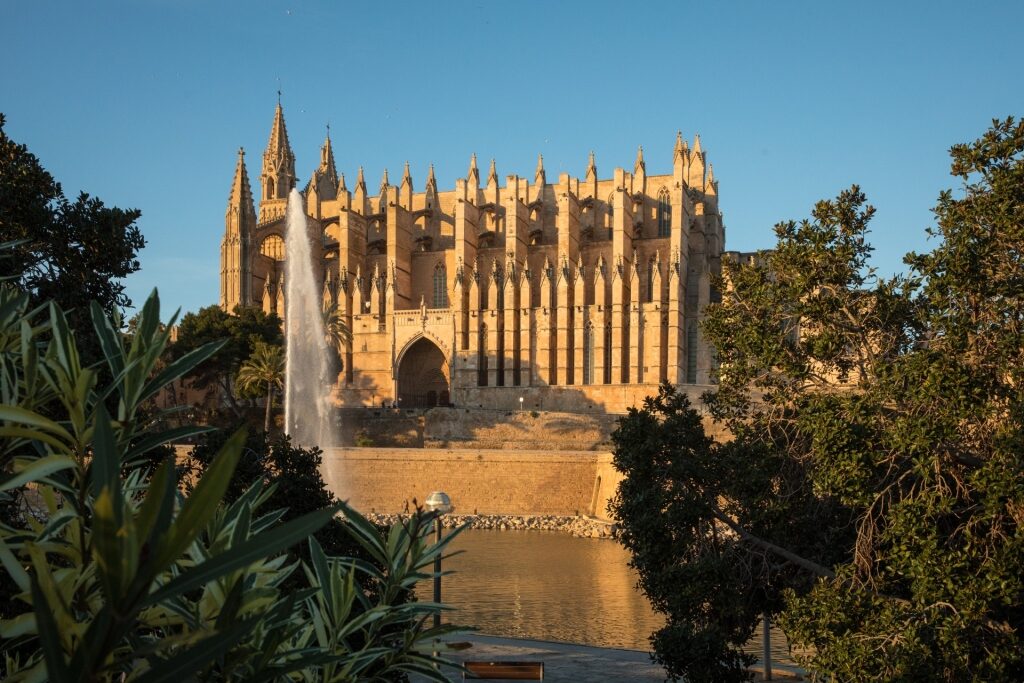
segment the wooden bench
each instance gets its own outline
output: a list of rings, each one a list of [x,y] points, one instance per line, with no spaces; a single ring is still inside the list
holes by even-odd
[[[505,661],[467,661],[462,664],[469,672],[464,674],[464,680],[478,679],[499,680],[522,680],[543,681],[544,667],[543,662]]]

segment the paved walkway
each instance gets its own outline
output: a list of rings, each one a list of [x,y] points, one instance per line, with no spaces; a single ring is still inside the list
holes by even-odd
[[[614,682],[619,681],[660,683],[665,680],[664,670],[652,662],[648,653],[640,651],[593,647],[566,643],[474,635],[452,637],[452,643],[469,643],[470,647],[458,650],[448,649],[443,656],[458,661],[520,660],[544,663],[544,681],[551,683],[563,683]],[[799,680],[792,668],[775,666],[775,679],[783,681]],[[456,671],[448,671],[448,677],[455,682],[462,679]]]

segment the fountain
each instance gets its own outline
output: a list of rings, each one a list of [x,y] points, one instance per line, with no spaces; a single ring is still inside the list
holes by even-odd
[[[285,399],[285,429],[295,444],[305,447],[319,446],[326,453],[335,446],[334,431],[331,416],[331,385],[329,354],[322,315],[321,289],[316,286],[313,270],[309,235],[302,197],[297,189],[292,189],[288,198],[286,220],[286,261],[285,322],[286,348]]]

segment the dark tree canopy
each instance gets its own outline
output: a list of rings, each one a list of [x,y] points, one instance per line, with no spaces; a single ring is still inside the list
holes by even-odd
[[[199,366],[190,377],[196,387],[201,389],[216,387],[233,406],[236,402],[233,381],[242,363],[250,357],[257,342],[280,346],[283,342],[280,319],[274,314],[267,314],[257,308],[237,307],[233,316],[217,306],[208,306],[195,313],[188,313],[183,316],[179,327],[177,340],[171,347],[172,356],[177,358],[211,341],[227,340],[226,344],[215,356]]]
[[[718,352],[720,390],[705,398],[709,411],[736,436],[727,444],[707,445],[697,418],[669,391],[625,419],[616,439],[616,459],[627,476],[617,501],[645,590],[658,589],[670,572],[685,572],[691,583],[668,609],[669,624],[654,643],[670,674],[706,681],[737,660],[736,648],[764,608],[774,613],[792,641],[810,649],[806,664],[812,671],[842,680],[958,681],[1019,680],[1024,666],[1024,234],[1024,122],[999,121],[977,142],[952,147],[952,174],[964,183],[958,192],[943,191],[935,209],[937,246],[929,254],[908,254],[909,275],[881,281],[868,266],[867,226],[874,211],[856,187],[816,206],[809,220],[777,225],[778,246],[752,263],[726,264],[721,303],[709,305],[704,332]],[[697,658],[692,646],[702,641],[708,648]]]
[[[136,223],[141,212],[105,206],[101,200],[83,193],[73,202],[65,197],[61,187],[24,145],[12,141],[3,129],[4,117],[0,113],[0,243],[16,243],[6,250],[0,264],[3,275],[12,277],[17,286],[30,293],[34,302],[54,301],[70,312],[68,317],[85,329],[88,324],[87,301],[97,301],[109,314],[132,304],[124,291],[123,278],[139,269],[137,253],[146,243]]]

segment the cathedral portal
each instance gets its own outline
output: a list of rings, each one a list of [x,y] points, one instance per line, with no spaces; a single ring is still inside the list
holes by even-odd
[[[421,337],[408,348],[401,358],[398,371],[398,394],[401,406],[411,408],[426,408],[449,404],[449,372],[448,363],[442,351],[429,339]]]

